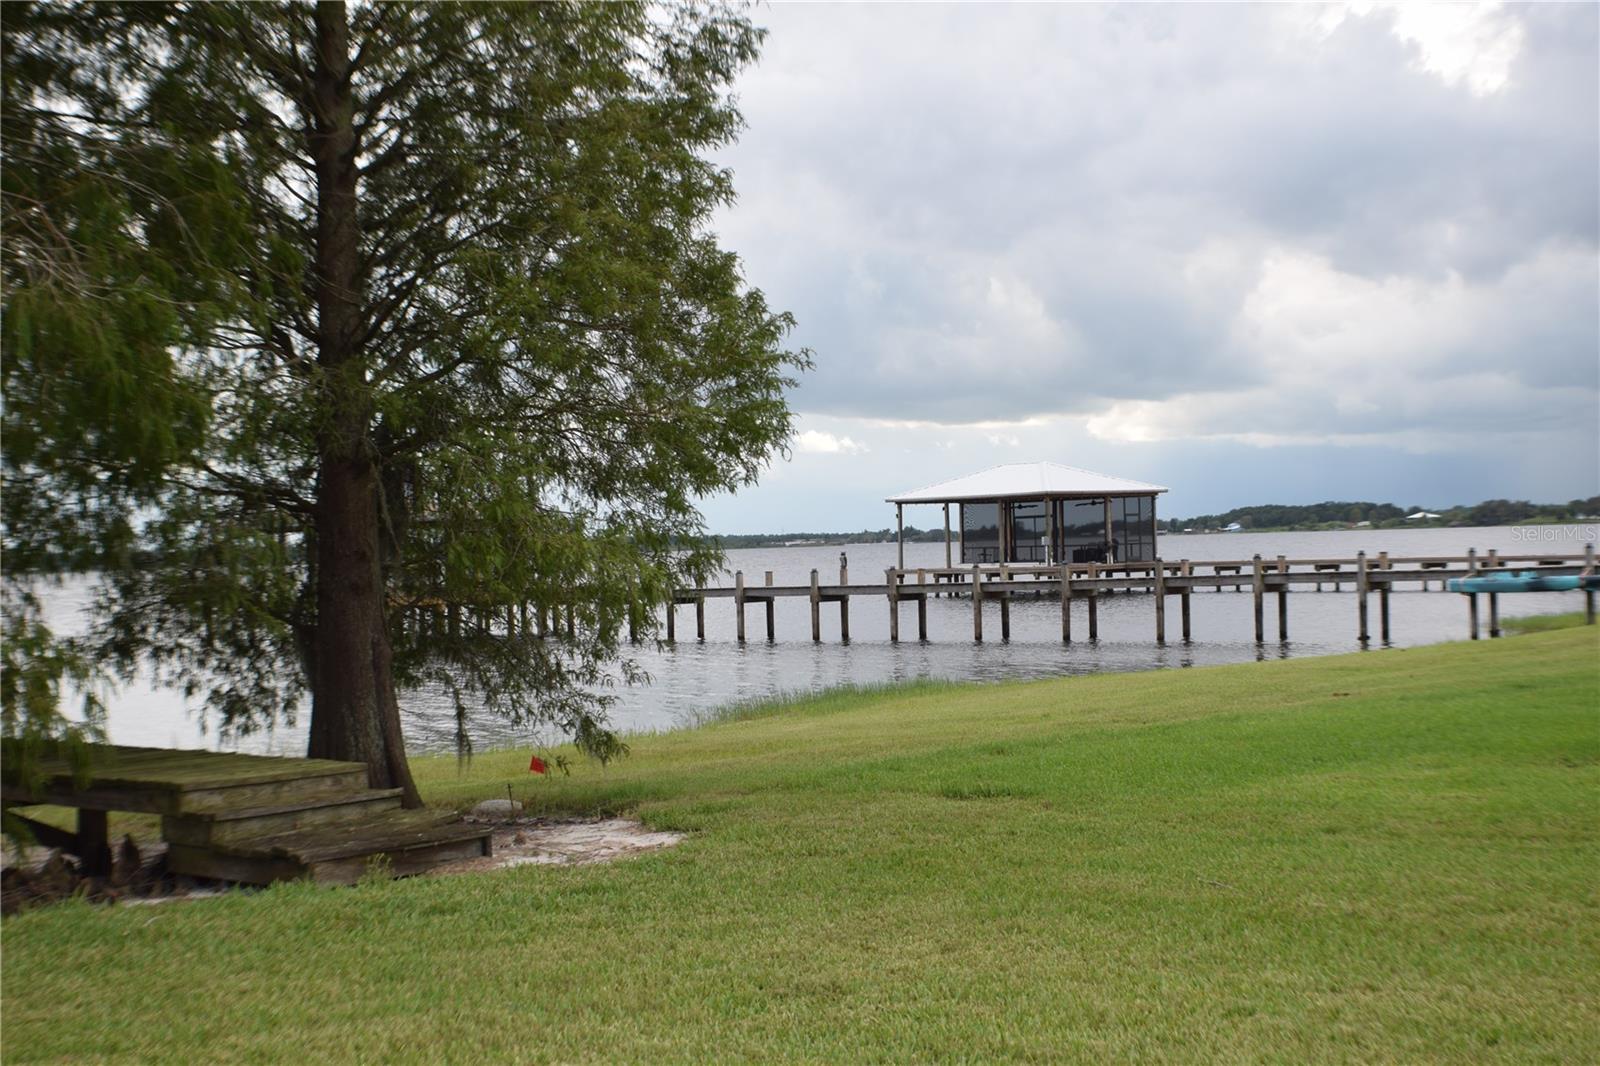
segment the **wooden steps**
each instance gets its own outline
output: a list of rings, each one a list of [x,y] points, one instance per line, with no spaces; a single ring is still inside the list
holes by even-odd
[[[301,877],[327,883],[353,883],[375,868],[397,876],[420,873],[438,864],[492,853],[492,827],[461,822],[454,813],[401,810],[401,789],[368,789],[366,767],[359,763],[208,752],[104,746],[94,751],[87,777],[75,777],[67,765],[46,763],[26,782],[14,774],[0,775],[6,805],[49,803],[79,808],[80,830],[74,852],[82,857],[105,852],[104,811],[121,810],[160,814],[169,868],[173,873],[258,884]]]
[[[492,827],[461,822],[455,815],[429,811],[394,810],[371,814],[361,820],[303,828],[200,845],[169,843],[168,864],[177,873],[261,884],[304,877],[322,883],[352,884],[375,868],[396,877],[420,873],[441,863],[490,854]]]
[[[316,827],[363,821],[378,813],[401,808],[401,789],[363,789],[363,790],[311,796],[283,804],[220,809],[162,816],[162,836],[170,843],[198,846],[220,845],[239,840]]]

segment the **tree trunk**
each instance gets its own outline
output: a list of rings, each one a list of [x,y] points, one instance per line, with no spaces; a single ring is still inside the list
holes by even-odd
[[[319,471],[315,512],[317,608],[309,756],[365,762],[371,787],[402,787],[405,806],[420,806],[420,798],[407,765],[392,674],[392,650],[387,633],[385,590],[380,560],[379,471],[370,433],[375,404],[359,344],[362,290],[353,91],[349,78],[349,35],[344,3],[324,2],[317,4],[314,85],[316,124],[310,146],[317,170],[316,291],[319,327]]]

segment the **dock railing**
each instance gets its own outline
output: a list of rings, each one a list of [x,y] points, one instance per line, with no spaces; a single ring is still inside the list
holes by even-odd
[[[821,604],[839,604],[842,641],[849,642],[849,600],[861,597],[884,597],[890,612],[890,641],[899,641],[899,606],[909,600],[917,605],[918,640],[927,640],[927,599],[963,595],[973,600],[974,641],[983,641],[984,606],[992,601],[998,605],[1002,641],[1009,639],[1010,598],[1026,594],[1062,596],[1062,641],[1071,642],[1071,604],[1080,599],[1086,602],[1090,640],[1098,638],[1098,597],[1106,594],[1140,592],[1153,593],[1155,640],[1165,643],[1167,598],[1179,596],[1182,640],[1192,640],[1190,596],[1197,591],[1251,591],[1256,642],[1265,641],[1264,602],[1269,592],[1276,597],[1278,640],[1288,640],[1288,593],[1294,589],[1343,591],[1348,584],[1357,597],[1357,637],[1362,644],[1369,642],[1369,598],[1376,593],[1380,641],[1390,640],[1390,591],[1408,585],[1426,592],[1433,583],[1443,592],[1447,580],[1478,575],[1488,570],[1534,570],[1551,575],[1594,573],[1594,547],[1586,544],[1584,554],[1468,552],[1463,555],[1405,556],[1359,552],[1353,557],[1265,558],[1218,560],[1156,560],[1048,565],[1032,563],[974,564],[963,567],[887,567],[882,583],[850,584],[847,570],[841,566],[838,584],[822,584],[814,569],[807,585],[773,585],[770,570],[763,585],[749,585],[738,571],[732,585],[679,590],[667,610],[666,637],[676,639],[675,607],[695,604],[698,638],[703,640],[705,601],[733,598],[738,616],[737,639],[744,641],[743,610],[752,601],[766,605],[768,641],[776,639],[772,604],[778,598],[801,597],[810,600],[812,641],[821,640]],[[1500,636],[1497,593],[1481,593],[1488,598],[1489,636]],[[1467,596],[1470,638],[1479,639],[1478,592]],[[1586,622],[1595,622],[1595,592],[1585,591]]]

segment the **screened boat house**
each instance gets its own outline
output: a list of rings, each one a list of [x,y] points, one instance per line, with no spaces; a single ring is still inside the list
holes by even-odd
[[[897,530],[903,532],[906,506],[943,505],[947,567],[958,563],[952,548],[951,505],[958,507],[959,565],[1007,563],[1045,565],[1149,561],[1156,557],[1156,498],[1166,487],[1104,475],[1049,462],[1004,465],[888,498],[896,506]],[[899,563],[904,568],[903,535]]]

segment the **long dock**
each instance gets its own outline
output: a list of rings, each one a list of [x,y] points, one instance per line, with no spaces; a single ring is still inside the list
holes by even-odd
[[[666,640],[675,642],[677,606],[694,607],[697,639],[704,640],[707,600],[733,600],[737,641],[746,642],[746,609],[753,603],[765,606],[765,639],[776,641],[774,602],[784,597],[809,599],[812,641],[821,642],[821,606],[838,604],[841,640],[848,642],[851,599],[880,598],[887,603],[890,641],[899,642],[902,603],[915,604],[917,640],[927,641],[927,600],[939,596],[965,596],[972,601],[973,641],[984,641],[985,603],[997,602],[1001,640],[1010,640],[1010,599],[1017,594],[1052,594],[1061,597],[1061,641],[1072,642],[1072,602],[1086,601],[1088,639],[1098,639],[1098,600],[1102,595],[1136,591],[1152,594],[1154,641],[1166,643],[1168,603],[1176,596],[1181,640],[1192,641],[1191,596],[1196,592],[1249,589],[1253,599],[1254,641],[1266,643],[1266,602],[1275,599],[1277,639],[1288,641],[1290,589],[1342,591],[1347,584],[1355,594],[1357,640],[1371,641],[1372,600],[1376,599],[1377,640],[1390,641],[1390,594],[1396,587],[1437,585],[1442,592],[1448,579],[1529,568],[1548,575],[1595,573],[1595,549],[1591,543],[1582,554],[1500,555],[1496,550],[1455,556],[1396,556],[1358,552],[1354,558],[1264,558],[1258,554],[1247,560],[1193,560],[1070,564],[1054,566],[1019,564],[939,568],[887,568],[882,583],[850,584],[847,566],[841,566],[838,583],[822,584],[816,569],[805,586],[777,586],[769,570],[762,585],[747,584],[743,572],[736,573],[734,585],[679,590],[666,610]],[[1485,593],[1488,636],[1501,636],[1498,594]],[[1481,637],[1480,594],[1467,594],[1470,639]],[[1595,624],[1595,592],[1585,591],[1586,622]]]

